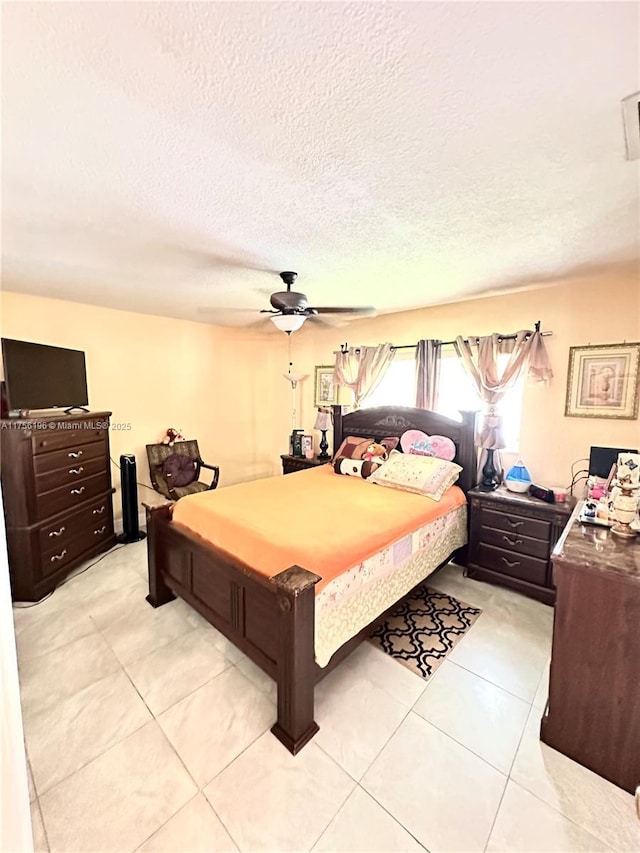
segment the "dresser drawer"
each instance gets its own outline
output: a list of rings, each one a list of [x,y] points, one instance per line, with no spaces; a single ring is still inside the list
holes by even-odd
[[[105,472],[105,461],[104,456],[87,460],[81,463],[68,464],[68,467],[45,473],[36,477],[36,493],[39,495],[70,483],[75,483],[88,477]]]
[[[59,542],[57,546],[43,553],[41,563],[41,569],[43,577],[56,572],[68,563],[76,559],[86,552],[92,552],[113,536],[113,530],[112,519],[110,518],[77,532],[75,537],[66,542]]]
[[[57,548],[60,550],[86,529],[99,529],[107,521],[112,527],[112,501],[111,494],[103,495],[97,500],[81,509],[61,517],[56,522],[47,524],[40,529],[39,535],[41,552],[45,553]]]
[[[90,477],[76,483],[52,490],[36,497],[37,514],[38,520],[45,520],[51,516],[69,509],[103,493],[110,490],[110,481],[108,471],[100,474]]]
[[[480,565],[509,576],[521,579],[533,584],[544,585],[546,581],[548,562],[544,560],[503,549],[494,547],[481,542],[478,548],[478,557]]]
[[[41,453],[34,457],[34,470],[38,477],[46,473],[63,469],[77,467],[91,460],[98,459],[107,460],[107,449],[104,440],[81,445],[77,443],[54,452]]]
[[[35,455],[56,450],[67,449],[69,453],[76,452],[85,445],[99,440],[104,443],[108,433],[107,429],[100,428],[86,429],[81,428],[69,429],[62,428],[51,430],[35,430],[32,439],[32,448]]]
[[[482,526],[519,534],[530,537],[549,541],[551,524],[543,520],[526,517],[483,507],[481,514]]]
[[[483,527],[480,532],[480,536],[481,542],[503,549],[510,550],[522,554],[533,556],[544,560],[548,559],[550,548],[548,541],[540,539],[535,539],[516,532],[507,532],[503,530],[499,530],[488,527]]]

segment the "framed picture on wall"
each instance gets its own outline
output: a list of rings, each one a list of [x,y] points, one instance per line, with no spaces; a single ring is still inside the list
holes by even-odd
[[[626,419],[636,419],[638,412],[640,364],[640,342],[576,347],[570,347],[565,416]]]
[[[333,405],[337,403],[337,387],[334,382],[334,365],[322,365],[315,367],[314,402],[314,407],[318,408]]]

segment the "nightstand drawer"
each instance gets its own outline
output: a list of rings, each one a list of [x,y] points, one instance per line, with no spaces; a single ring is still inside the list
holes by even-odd
[[[483,527],[488,527],[543,540],[548,542],[549,538],[551,525],[547,521],[520,516],[516,514],[510,514],[482,507],[482,523]]]
[[[488,527],[483,527],[480,533],[481,542],[503,549],[507,549],[518,553],[532,556],[545,560],[549,557],[550,548],[548,540],[537,539],[526,536],[517,532],[508,532],[504,530],[499,530]]]
[[[480,543],[478,553],[480,565],[509,576],[518,578],[534,584],[544,585],[546,581],[548,562],[544,560]]]

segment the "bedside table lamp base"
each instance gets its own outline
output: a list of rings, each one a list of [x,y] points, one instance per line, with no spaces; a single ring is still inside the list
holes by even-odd
[[[327,454],[328,444],[326,434],[331,425],[331,417],[329,412],[322,408],[318,410],[316,420],[313,428],[321,432],[322,436],[320,443],[320,453],[317,458],[322,461],[327,461],[330,457],[328,453]]]
[[[494,456],[494,449],[487,449],[487,458],[482,469],[482,480],[479,487],[482,491],[493,491],[500,485],[501,477],[501,472],[495,467]]]
[[[328,443],[326,435],[328,430],[322,430],[322,437],[320,443],[320,454],[318,455],[318,459],[323,460],[328,460],[330,457],[327,451],[328,447]]]

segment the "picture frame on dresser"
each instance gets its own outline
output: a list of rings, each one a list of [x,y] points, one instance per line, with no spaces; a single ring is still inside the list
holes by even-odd
[[[638,414],[640,391],[640,342],[617,344],[578,346],[570,347],[565,412],[565,416],[622,419],[635,419]]]

